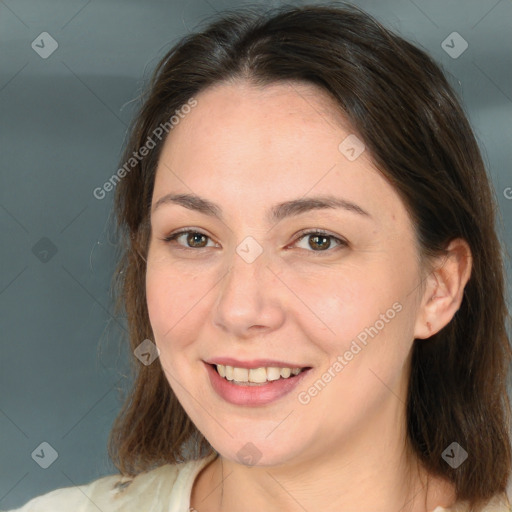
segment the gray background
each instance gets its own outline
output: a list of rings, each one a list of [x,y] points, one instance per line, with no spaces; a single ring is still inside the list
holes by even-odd
[[[129,353],[118,341],[125,328],[123,319],[113,318],[109,285],[115,259],[115,247],[108,226],[113,193],[99,201],[91,193],[115,173],[129,122],[148,74],[171,45],[206,17],[244,2],[204,0],[178,1],[64,0],[0,0],[0,99],[1,147],[0,219],[2,233],[0,287],[1,342],[0,377],[0,509],[18,507],[32,497],[59,487],[85,483],[116,471],[106,456],[106,437],[120,405],[117,388],[128,385],[125,375]],[[355,2],[388,26],[428,51],[442,66],[461,97],[482,148],[496,191],[503,223],[500,233],[508,248],[512,239],[512,200],[507,200],[503,191],[512,185],[510,138],[512,105],[512,4],[510,0],[363,0]],[[58,42],[58,49],[45,60],[30,45],[43,32],[47,32]],[[467,41],[469,49],[454,59],[440,45],[455,30]],[[45,441],[58,452],[58,458],[45,470],[30,455]],[[273,8],[281,3],[263,2]],[[510,259],[506,260],[510,277]]]

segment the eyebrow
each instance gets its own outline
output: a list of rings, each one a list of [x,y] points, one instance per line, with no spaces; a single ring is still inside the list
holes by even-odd
[[[310,211],[324,209],[336,209],[340,208],[359,215],[363,217],[372,218],[372,216],[364,209],[358,205],[348,200],[330,195],[322,195],[313,197],[301,198],[280,203],[271,207],[267,213],[267,220],[270,222],[278,222],[285,218],[305,213]],[[218,205],[198,196],[194,194],[167,194],[156,201],[152,209],[152,214],[161,206],[167,204],[175,204],[218,219],[222,219],[222,209]]]

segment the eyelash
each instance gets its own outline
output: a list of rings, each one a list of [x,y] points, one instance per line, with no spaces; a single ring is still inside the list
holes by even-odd
[[[309,235],[318,235],[326,237],[336,241],[338,244],[334,249],[329,247],[328,249],[315,251],[316,250],[305,250],[316,255],[332,252],[337,248],[348,247],[348,242],[325,231],[320,229],[311,229],[299,233],[294,243],[298,242]],[[185,229],[175,232],[161,239],[166,243],[170,243],[176,240],[180,235],[187,234],[198,234],[206,237],[211,240],[209,236],[199,231],[186,228]],[[180,249],[186,250],[197,251],[201,249],[205,249],[208,247],[196,248],[178,245]]]

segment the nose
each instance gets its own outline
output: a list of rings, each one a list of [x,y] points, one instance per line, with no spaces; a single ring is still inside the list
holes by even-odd
[[[285,313],[281,296],[283,292],[283,286],[272,269],[265,251],[255,260],[249,263],[236,252],[231,256],[229,269],[216,288],[218,295],[215,303],[214,314],[214,323],[228,334],[241,339],[263,334],[279,328],[285,322]]]

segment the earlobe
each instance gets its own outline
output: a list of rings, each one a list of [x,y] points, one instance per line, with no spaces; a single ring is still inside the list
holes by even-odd
[[[417,316],[414,334],[414,338],[425,339],[437,333],[449,323],[461,305],[463,299],[464,289],[471,275],[472,261],[471,249],[465,240],[459,238],[452,241],[448,246],[446,255],[440,256],[435,268],[428,277],[421,303]]]

